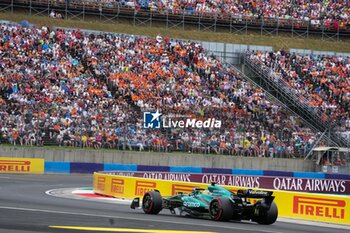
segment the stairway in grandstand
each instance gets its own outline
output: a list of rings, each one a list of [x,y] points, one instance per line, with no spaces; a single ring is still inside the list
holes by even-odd
[[[50,139],[50,135],[49,137],[50,133],[49,129],[46,129],[45,132],[45,134],[42,138],[44,145],[57,145],[57,143],[55,139],[51,138]]]
[[[276,79],[271,75],[270,71],[259,66],[252,61],[248,55],[243,55],[244,57],[243,72],[245,76],[263,88],[269,93],[280,101],[291,110],[297,114],[306,122],[314,128],[323,133],[323,137],[324,136],[329,139],[336,144],[341,147],[346,147],[347,143],[345,139],[340,136],[335,134],[331,129],[336,125],[329,119],[325,120],[322,118],[322,114],[315,109],[310,108],[306,103],[302,102],[298,96],[287,88],[284,84],[282,80]]]
[[[7,94],[8,93],[4,92],[6,91],[0,88],[0,98],[4,100],[5,102],[8,101]],[[4,138],[3,137],[3,136],[0,132],[0,144],[6,143],[8,141]]]

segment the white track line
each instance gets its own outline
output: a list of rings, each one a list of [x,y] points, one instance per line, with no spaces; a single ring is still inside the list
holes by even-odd
[[[82,188],[66,188],[64,189],[52,189],[45,192],[47,195],[60,198],[73,199],[89,201],[101,202],[108,203],[125,204],[130,205],[132,200],[127,199],[113,198],[103,197],[95,198],[83,196],[78,195],[78,193],[74,193],[74,190],[78,190]],[[70,190],[70,195],[60,195],[55,193],[55,192],[60,191],[65,191]]]
[[[179,222],[171,220],[171,221],[155,219],[149,219],[145,218],[145,216],[140,219],[141,218],[126,217],[107,215],[90,214],[86,213],[70,212],[63,211],[49,210],[42,209],[24,208],[20,207],[4,206],[0,206],[0,209],[16,210],[21,211],[37,212],[48,213],[60,214],[71,215],[85,216],[92,217],[101,217],[105,218],[124,219],[135,221],[144,221],[164,223],[175,224],[183,225],[198,226],[214,228],[222,228],[226,229],[256,232],[278,233],[282,233],[283,232],[275,231],[264,230],[254,229],[249,229],[231,226],[227,226],[208,224],[203,224],[203,222],[201,222],[197,224],[193,223]]]

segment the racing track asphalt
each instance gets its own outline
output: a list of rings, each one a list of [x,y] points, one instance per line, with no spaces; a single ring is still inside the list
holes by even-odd
[[[143,214],[142,210],[132,210],[127,205],[98,202],[63,198],[51,196],[45,194],[46,190],[61,188],[92,187],[92,175],[59,175],[55,174],[37,175],[18,175],[0,174],[0,233],[15,233],[66,232],[107,232],[92,230],[93,231],[70,230],[51,228],[48,226],[75,226],[111,228],[119,232],[129,232],[120,228],[137,229],[144,229],[143,232],[154,232],[161,233],[165,231],[154,231],[157,230],[177,230],[178,232],[189,231],[230,233],[234,232],[249,233],[293,233],[297,232],[320,233],[333,232],[331,233],[349,232],[349,228],[345,229],[322,227],[316,225],[303,225],[278,221],[274,224],[269,226],[260,225],[249,222],[216,222],[208,220],[189,218],[170,215],[169,211],[162,211],[161,214],[156,216]]]

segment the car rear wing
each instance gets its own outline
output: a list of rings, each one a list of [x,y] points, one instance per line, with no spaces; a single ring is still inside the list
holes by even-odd
[[[237,192],[237,196],[241,197],[250,198],[264,198],[271,197],[273,193],[272,191],[258,190],[246,189],[248,190],[238,190]]]

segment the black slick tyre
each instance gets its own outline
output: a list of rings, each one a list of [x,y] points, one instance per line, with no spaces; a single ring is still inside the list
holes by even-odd
[[[231,203],[230,199],[229,199],[225,197],[216,197],[218,198],[214,198],[210,203],[209,208],[210,217],[211,216],[213,220],[218,221],[228,221],[232,219],[233,213],[232,203]]]
[[[277,219],[278,215],[278,210],[277,206],[275,202],[272,202],[270,208],[263,213],[261,217],[260,215],[257,221],[259,224],[268,225],[275,223]]]
[[[162,198],[159,192],[153,191],[148,191],[148,192],[144,194],[142,202],[142,208],[145,214],[153,214],[155,215],[159,213],[162,209]]]

